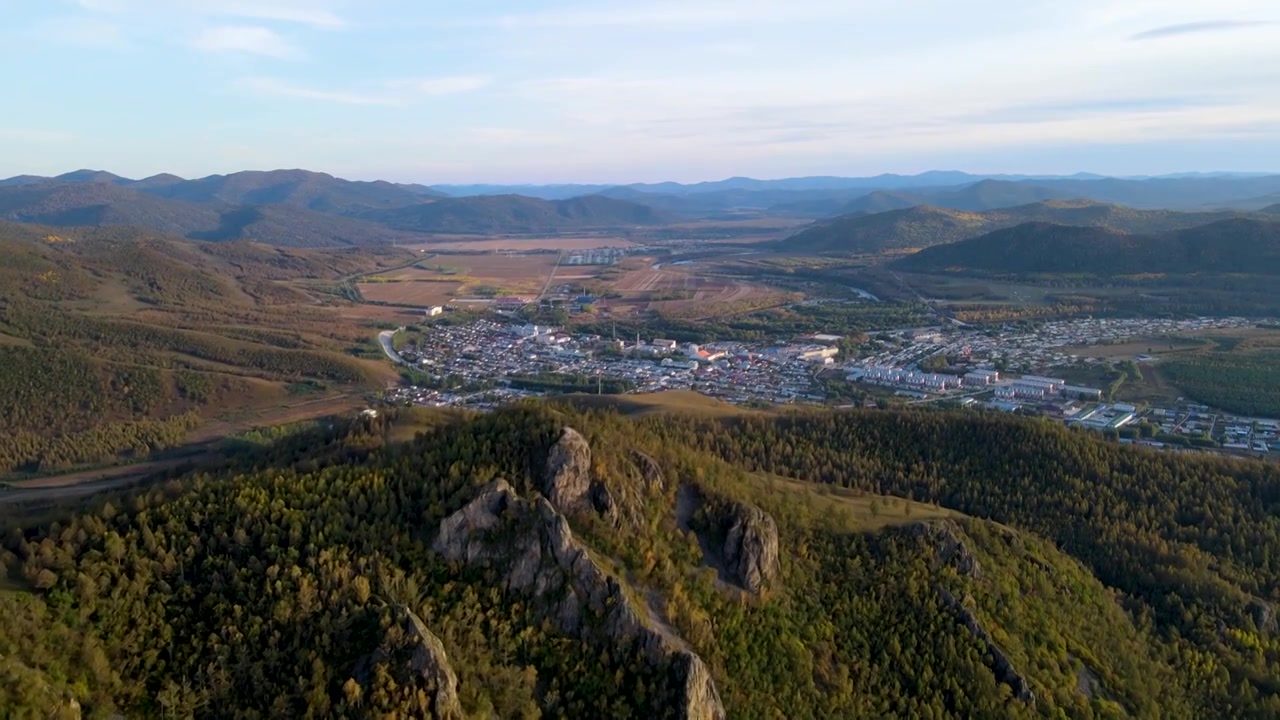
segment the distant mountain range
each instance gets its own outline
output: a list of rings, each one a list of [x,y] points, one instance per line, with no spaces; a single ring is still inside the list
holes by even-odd
[[[323,247],[423,241],[422,233],[553,233],[591,229],[608,229],[666,223],[671,218],[651,207],[608,197],[587,197],[557,202],[518,196],[500,197],[448,198],[426,186],[352,181],[303,170],[246,172],[189,180],[166,174],[135,181],[102,171],[82,170],[52,178],[25,176],[0,181],[0,219],[57,226],[129,225],[193,239],[212,241],[249,240],[282,246]]]
[[[1083,274],[1107,276],[1146,273],[1188,274],[1205,272],[1280,275],[1280,222],[1236,217],[1190,228],[1151,234],[1132,234],[1105,227],[1083,227],[1040,222],[1027,223],[950,244],[938,245],[893,262],[898,269],[925,272],[965,272],[1008,274]]]
[[[443,186],[354,181],[297,169],[242,172],[189,180],[168,173],[137,180],[98,170],[80,170],[55,177],[19,176],[0,181],[0,219],[66,226],[132,225],[196,239],[218,241],[244,239],[289,246],[366,245],[420,239],[423,233],[476,234],[549,233],[612,230],[669,224],[676,221],[774,217],[836,219],[816,227],[795,246],[824,251],[864,251],[898,247],[921,247],[1031,220],[1077,223],[1076,219],[1059,217],[1068,205],[1084,201],[1151,210],[1215,210],[1258,211],[1280,203],[1280,175],[1187,174],[1157,178],[1110,178],[1088,174],[1065,176],[979,175],[950,171],[857,178],[813,177],[767,180],[740,178],[691,184],[501,186],[497,185]],[[1143,219],[1116,211],[1091,223],[1144,232]],[[936,209],[980,213],[1024,207],[1048,202],[1029,217],[1024,209],[977,219],[938,216]],[[858,223],[845,217],[911,209],[930,209]],[[1171,229],[1156,223],[1154,231]]]
[[[1132,233],[1155,233],[1196,226],[1241,216],[1238,212],[1177,212],[1161,210],[1141,210],[1086,201],[1059,201],[1055,200],[979,212],[949,209],[923,205],[872,213],[856,213],[817,223],[778,243],[777,247],[783,251],[813,253],[874,253],[888,250],[931,247],[976,237],[995,230],[1032,222],[1041,222],[1090,227],[1105,227]]]

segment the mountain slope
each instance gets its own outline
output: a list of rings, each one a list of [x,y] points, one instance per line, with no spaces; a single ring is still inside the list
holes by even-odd
[[[214,208],[158,198],[108,182],[51,182],[39,184],[0,188],[0,219],[60,226],[130,225],[152,229],[167,234],[182,235],[219,226],[219,214]]]
[[[232,206],[220,203],[200,203],[161,197],[109,182],[48,182],[0,188],[0,219],[66,227],[123,225],[144,228],[166,234],[211,241],[245,239],[283,246],[306,247],[329,247],[386,243],[405,238],[405,233],[353,218],[329,215],[290,205]],[[152,187],[174,187],[162,180]]]
[[[343,180],[327,174],[300,170],[276,170],[264,172],[249,171],[173,183],[151,184],[143,188],[147,192],[166,198],[204,203],[216,202],[231,205],[289,205],[322,212],[350,214],[366,210],[392,208],[413,205],[421,201],[420,194],[387,182],[362,182]]]
[[[1271,512],[1280,477],[1274,465],[1136,450],[1032,419],[947,412],[754,413],[728,419],[657,414],[633,418],[532,402],[477,416],[418,415],[426,430],[405,446],[387,444],[388,431],[411,418],[393,410],[292,436],[238,464],[4,535],[3,565],[26,592],[0,594],[0,643],[37,685],[0,685],[0,703],[20,708],[72,698],[92,714],[148,715],[157,704],[182,717],[210,705],[229,715],[271,708],[282,716],[430,716],[430,704],[454,697],[465,716],[882,718],[887,717],[1273,717],[1280,709],[1274,609],[1280,536]],[[759,590],[741,587],[729,559],[745,550],[750,564],[776,564]],[[405,651],[421,644],[432,661],[411,664]],[[167,652],[146,652],[156,637],[171,638]]]
[[[1240,218],[1152,235],[1128,234],[1111,228],[1071,226],[1040,222],[1027,223],[947,245],[938,245],[894,262],[901,269],[931,272],[964,270],[1001,273],[1078,273],[1109,275],[1156,272],[1180,274],[1203,272],[1266,274],[1280,274],[1280,223]]]
[[[1259,211],[1264,214],[1275,215],[1280,215],[1280,203],[1279,203],[1266,207]]]
[[[446,233],[542,233],[596,228],[601,229],[668,223],[672,219],[660,210],[623,200],[597,195],[550,201],[516,195],[443,198],[410,207],[365,213],[360,218],[381,222],[390,227],[408,231]]]
[[[881,213],[848,215],[815,224],[779,243],[779,247],[789,251],[871,253],[894,249],[923,248],[955,242],[996,230],[1029,222],[1046,222],[1066,225],[1106,227],[1132,233],[1155,233],[1191,227],[1241,216],[1232,212],[1179,213],[1166,211],[1146,211],[1085,201],[1050,201],[984,212],[967,212],[924,206]]]

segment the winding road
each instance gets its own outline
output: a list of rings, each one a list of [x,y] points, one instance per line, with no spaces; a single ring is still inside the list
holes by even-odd
[[[378,334],[378,339],[384,353],[393,363],[404,365],[408,363],[394,350],[393,341],[395,334],[404,330],[402,327],[396,330],[391,330],[383,331]]]

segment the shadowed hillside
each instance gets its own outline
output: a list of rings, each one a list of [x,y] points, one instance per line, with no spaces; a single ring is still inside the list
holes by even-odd
[[[786,251],[868,253],[897,249],[923,248],[955,242],[996,230],[1030,222],[1043,222],[1076,226],[1105,227],[1132,233],[1156,233],[1195,226],[1241,216],[1232,212],[1179,213],[1175,212],[1142,210],[1082,201],[1049,201],[984,212],[971,212],[921,206],[879,213],[849,215],[818,223],[779,243],[780,248]]]
[[[933,247],[894,262],[895,267],[926,272],[971,271],[998,273],[1057,273],[1115,275],[1142,273],[1221,273],[1280,274],[1280,223],[1240,218],[1157,234],[1129,234],[1111,228],[1070,226],[1039,222],[1024,224],[960,242]]]

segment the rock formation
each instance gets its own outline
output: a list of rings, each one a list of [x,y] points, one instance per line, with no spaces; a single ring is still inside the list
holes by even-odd
[[[457,677],[449,662],[442,643],[425,625],[420,618],[406,607],[401,605],[391,608],[394,624],[381,645],[358,663],[353,672],[354,680],[367,687],[372,683],[375,667],[388,664],[392,677],[399,683],[420,683],[433,690],[430,711],[432,717],[442,720],[463,720],[464,716],[457,694]]]
[[[558,441],[550,448],[544,471],[541,491],[556,508],[564,513],[582,507],[587,498],[591,483],[591,449],[585,438],[573,428],[565,427]]]
[[[945,520],[938,522],[923,523],[912,526],[911,531],[917,537],[923,538],[927,544],[933,548],[939,563],[952,566],[963,576],[976,579],[981,577],[981,569],[976,558],[965,543],[962,530],[954,521]]]
[[[1253,598],[1247,607],[1250,616],[1259,632],[1266,634],[1272,634],[1277,632],[1277,620],[1275,610],[1270,604],[1259,598]]]
[[[433,550],[449,560],[493,567],[506,591],[536,598],[541,613],[563,633],[588,641],[604,641],[613,644],[634,643],[652,663],[669,668],[670,677],[678,683],[677,692],[681,698],[678,717],[699,720],[720,720],[726,716],[706,665],[683,641],[655,623],[645,607],[636,606],[619,581],[591,558],[587,549],[574,538],[565,517],[544,497],[531,501],[519,497],[507,482],[499,479],[484,487],[473,501],[443,522],[433,543]]]
[[[727,530],[722,552],[726,568],[747,591],[757,594],[778,575],[779,563],[779,543],[776,525],[772,517],[757,507],[736,502],[729,504],[727,512]]]
[[[665,490],[666,485],[663,471],[654,458],[647,454],[638,450],[632,450],[632,461],[639,471],[642,479],[648,488],[660,491]]]
[[[997,646],[989,633],[982,627],[977,618],[963,603],[943,587],[939,586],[935,588],[943,604],[955,613],[959,622],[975,636],[985,647],[991,659],[990,665],[996,680],[1007,685],[1012,689],[1015,698],[1034,705],[1035,696],[1026,678],[1014,666],[1007,654]]]
[[[573,428],[566,427],[555,445],[550,449],[544,470],[541,490],[555,508],[564,513],[570,513],[590,509],[612,520],[616,520],[618,512],[617,505],[608,488],[601,481],[593,481],[591,477],[591,448],[585,438]]]

